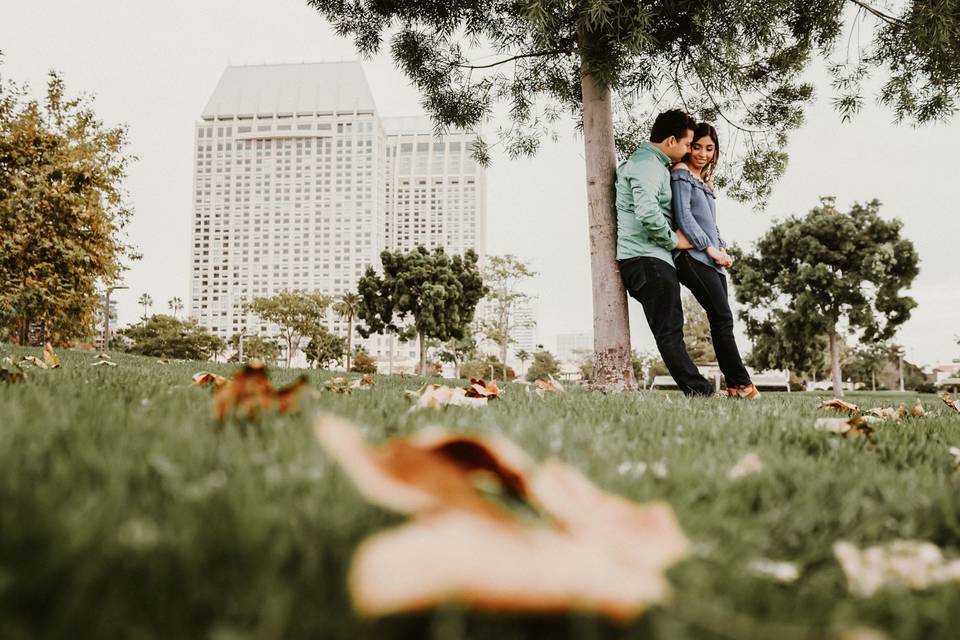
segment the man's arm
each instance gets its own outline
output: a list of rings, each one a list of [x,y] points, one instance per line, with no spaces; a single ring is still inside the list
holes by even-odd
[[[651,240],[656,244],[667,250],[672,250],[676,248],[678,243],[678,237],[671,229],[668,221],[661,212],[657,198],[660,182],[660,177],[657,172],[659,168],[655,166],[645,167],[642,164],[625,177],[633,195],[634,205],[634,215],[646,231]]]

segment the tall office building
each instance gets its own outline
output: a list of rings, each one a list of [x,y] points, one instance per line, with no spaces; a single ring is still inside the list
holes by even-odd
[[[419,244],[460,252],[470,248],[483,253],[485,225],[485,175],[468,154],[472,136],[460,132],[435,138],[421,119],[382,120],[359,62],[227,67],[195,126],[191,288],[190,315],[224,339],[241,330],[270,335],[277,329],[242,311],[243,302],[285,290],[319,291],[333,295],[352,290],[369,265],[379,267],[379,254],[383,248],[410,248]]]

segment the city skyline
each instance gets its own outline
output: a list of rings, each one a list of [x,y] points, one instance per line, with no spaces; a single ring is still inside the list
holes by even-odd
[[[96,93],[96,111],[107,123],[130,123],[132,150],[141,159],[131,167],[128,187],[136,214],[129,229],[131,241],[145,252],[145,260],[133,264],[126,280],[131,290],[116,292],[121,325],[137,320],[141,313],[135,299],[147,290],[161,311],[172,296],[188,299],[190,254],[191,168],[185,160],[192,147],[191,124],[227,62],[356,59],[352,42],[336,37],[316,12],[298,3],[277,3],[266,13],[258,3],[217,1],[196,5],[175,1],[163,7],[131,7],[119,1],[107,0],[101,9],[125,28],[97,31],[99,16],[70,3],[47,0],[8,10],[11,19],[0,26],[4,50],[3,76],[41,88],[50,68],[62,71],[69,93]],[[947,361],[960,355],[954,336],[960,323],[960,285],[956,282],[952,239],[960,236],[960,220],[949,208],[956,198],[949,151],[959,140],[956,126],[940,124],[916,128],[893,125],[893,114],[869,102],[852,123],[843,123],[830,104],[829,77],[819,68],[810,72],[822,95],[806,109],[807,124],[790,137],[788,171],[775,187],[766,213],[756,213],[721,194],[717,204],[723,236],[746,247],[777,219],[809,211],[822,195],[837,195],[840,207],[878,197],[884,204],[880,215],[904,220],[904,236],[916,242],[922,268],[911,292],[920,304],[898,336],[912,361],[928,363]],[[546,140],[537,158],[511,161],[494,145],[489,179],[488,253],[512,253],[527,259],[540,274],[529,287],[541,297],[540,341],[550,345],[557,334],[591,330],[589,261],[582,148],[570,117],[557,123],[558,140]],[[374,97],[396,113],[417,113],[421,99],[385,53],[363,62]],[[637,305],[630,301],[632,336],[635,348],[648,351],[654,344]],[[26,33],[14,26],[39,11],[57,17],[42,31]],[[722,144],[731,134],[721,126]]]

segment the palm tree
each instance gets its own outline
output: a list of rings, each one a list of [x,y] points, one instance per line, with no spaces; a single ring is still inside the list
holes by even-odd
[[[175,297],[168,301],[168,306],[173,312],[175,318],[178,318],[178,312],[183,309],[183,305],[182,301],[180,297]]]
[[[521,365],[521,369],[520,376],[522,377],[524,374],[524,363],[531,358],[531,354],[525,350],[521,350],[515,353],[516,358],[520,361]]]
[[[138,300],[138,304],[144,307],[143,320],[147,319],[148,308],[152,306],[153,300],[151,296],[147,293],[143,293]]]
[[[348,330],[346,356],[346,369],[350,371],[350,358],[353,350],[352,343],[352,338],[353,322],[363,298],[358,293],[348,292],[337,296],[337,299],[332,308],[339,316],[347,319],[348,323]]]

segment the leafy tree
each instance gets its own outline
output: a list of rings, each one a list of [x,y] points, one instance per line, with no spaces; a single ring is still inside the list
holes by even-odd
[[[357,330],[364,338],[375,333],[392,332],[407,341],[418,335],[420,355],[419,372],[426,372],[426,351],[425,340],[432,338],[443,342],[466,337],[477,305],[485,290],[477,265],[477,255],[470,249],[463,255],[448,256],[441,247],[431,252],[422,246],[408,252],[381,252],[383,276],[370,267],[358,283],[358,292],[362,299],[356,315],[367,325]]]
[[[146,320],[148,316],[148,308],[152,307],[153,303],[152,297],[147,293],[143,293],[138,299],[138,304],[144,307],[142,319]]]
[[[803,124],[803,108],[813,98],[813,88],[802,80],[810,61],[840,43],[848,63],[831,64],[838,112],[849,119],[863,103],[861,83],[876,69],[888,75],[878,97],[899,116],[923,122],[952,115],[960,86],[960,15],[953,1],[906,0],[893,15],[873,5],[871,0],[659,0],[641,3],[622,0],[562,3],[540,0],[517,2],[479,2],[308,0],[333,26],[339,35],[352,37],[359,52],[369,56],[379,51],[388,37],[392,58],[424,96],[423,104],[440,128],[474,129],[496,115],[504,102],[510,119],[497,133],[508,157],[535,155],[543,138],[554,135],[561,112],[572,113],[584,139],[593,296],[597,383],[602,388],[633,388],[626,297],[615,263],[614,181],[617,149],[626,157],[646,134],[652,112],[677,103],[704,121],[724,120],[741,144],[727,146],[726,172],[716,182],[735,198],[763,204],[786,166],[787,133]],[[872,21],[873,39],[863,38],[863,51],[849,51],[859,40],[863,21]],[[482,163],[489,162],[489,143],[478,137],[473,154]]]
[[[716,362],[716,355],[713,347],[711,330],[706,312],[692,295],[686,295],[683,300],[684,318],[684,337],[687,350],[692,360],[697,363]]]
[[[870,380],[871,390],[876,391],[876,378],[877,374],[889,360],[889,344],[882,343],[863,344],[855,349],[847,366],[842,372],[859,380]]]
[[[516,329],[532,326],[532,320],[516,318],[517,305],[529,299],[529,295],[520,291],[519,287],[522,282],[536,275],[524,261],[511,254],[501,256],[489,256],[482,272],[483,281],[487,288],[487,293],[484,299],[487,304],[487,315],[480,320],[480,329],[487,338],[499,346],[501,362],[506,363],[508,347],[515,341],[513,335]]]
[[[123,231],[133,214],[124,201],[124,183],[132,157],[127,153],[128,135],[125,126],[108,127],[95,115],[92,98],[68,96],[61,76],[51,71],[43,100],[31,99],[27,87],[0,79],[0,336],[6,334],[23,345],[30,341],[31,332],[43,341],[49,340],[64,343],[94,334],[93,320],[98,304],[97,286],[115,282],[125,268],[123,261],[140,257],[124,241]]]
[[[319,368],[326,368],[337,363],[348,354],[346,339],[333,333],[326,328],[321,326],[311,337],[310,341],[304,350],[308,363]]]
[[[547,379],[548,375],[558,376],[560,369],[559,364],[551,353],[544,350],[539,350],[533,354],[533,361],[526,374],[526,379],[531,382],[540,379]]]
[[[346,347],[346,369],[350,371],[350,355],[353,344],[352,340],[354,319],[356,318],[358,309],[362,299],[359,294],[352,292],[348,292],[337,296],[336,300],[333,305],[333,311],[348,321],[348,329]]]
[[[459,372],[461,363],[470,358],[475,358],[477,354],[477,343],[473,336],[467,335],[462,338],[454,338],[449,340],[441,345],[437,355],[441,362],[446,362],[451,363],[454,367],[455,371]]]
[[[181,297],[175,297],[168,301],[168,308],[172,311],[175,318],[177,318],[179,311],[183,310],[183,305]]]
[[[245,306],[246,310],[255,314],[264,321],[276,324],[287,347],[286,354],[286,365],[289,369],[295,349],[299,349],[300,341],[306,336],[312,335],[319,330],[325,314],[331,303],[331,298],[321,293],[310,293],[299,291],[282,291],[270,297],[256,298]]]
[[[357,351],[354,356],[351,368],[351,371],[359,373],[372,374],[377,373],[377,363],[373,358],[363,351]]]
[[[525,374],[524,373],[525,362],[531,359],[532,355],[525,350],[520,350],[515,353],[516,358],[520,361],[521,365],[521,375]]]
[[[505,366],[495,356],[490,356],[482,360],[472,360],[464,362],[460,367],[458,373],[459,377],[467,379],[472,378],[503,380],[511,380],[516,378],[516,374],[512,367]]]
[[[243,342],[243,355],[244,361],[252,359],[258,359],[271,366],[275,365],[281,354],[281,349],[279,344],[272,338],[253,335],[244,335]],[[229,362],[238,362],[240,358],[239,347],[240,333],[234,333],[228,341],[229,346],[235,353],[230,357]]]
[[[748,334],[754,342],[753,360],[765,368],[807,369],[819,350],[818,337],[826,336],[830,349],[834,392],[841,396],[841,327],[849,332],[860,331],[866,343],[888,340],[909,317],[916,304],[912,298],[902,295],[901,290],[909,287],[918,272],[918,256],[911,241],[900,237],[902,223],[898,220],[886,221],[879,217],[880,203],[875,200],[864,205],[856,204],[846,213],[838,211],[832,198],[822,198],[821,205],[802,218],[792,217],[771,227],[757,243],[756,252],[748,254],[737,248],[733,250],[736,257],[731,273],[738,301],[745,307],[741,312]]]
[[[142,355],[193,360],[205,360],[224,349],[224,340],[210,333],[206,327],[199,326],[194,320],[180,321],[169,315],[156,314],[121,331],[122,335],[133,342],[128,351]]]

